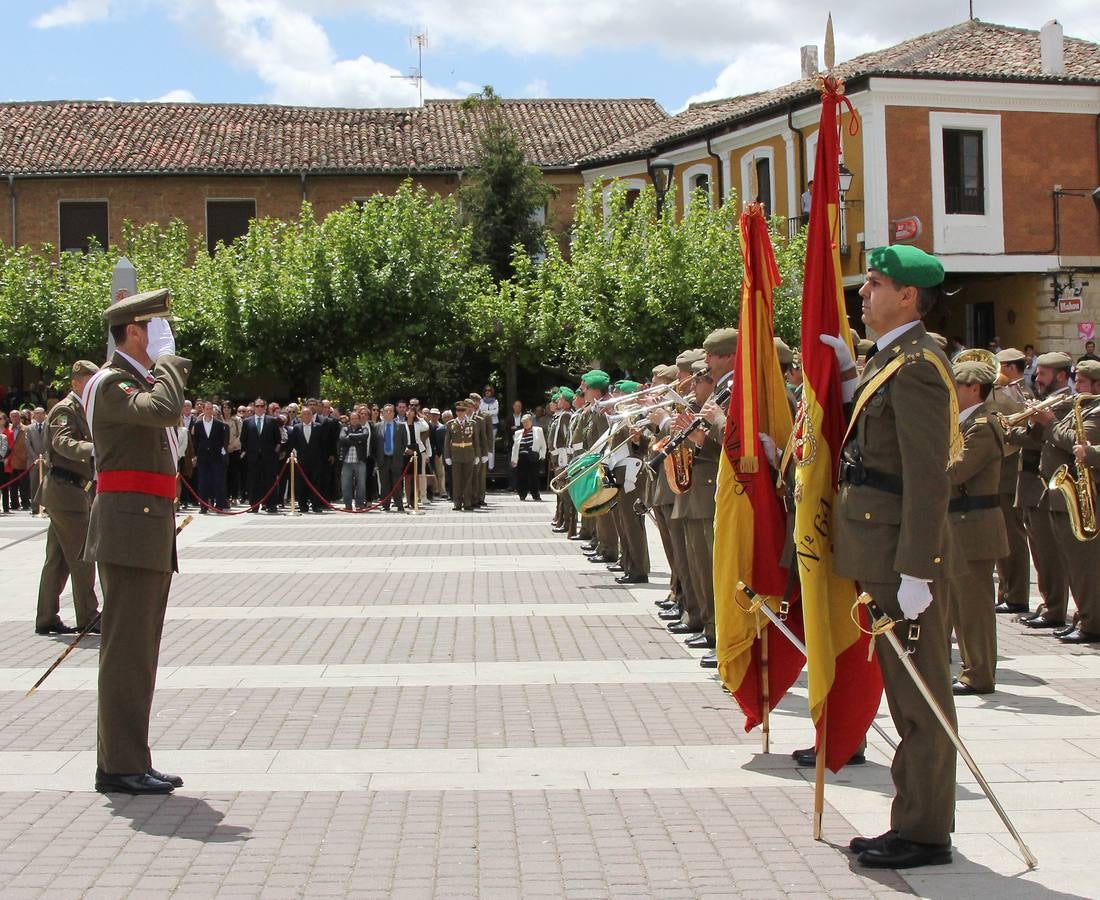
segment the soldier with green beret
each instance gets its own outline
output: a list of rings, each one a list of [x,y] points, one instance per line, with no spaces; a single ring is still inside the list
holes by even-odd
[[[45,453],[47,472],[41,488],[41,501],[50,518],[44,562],[40,580],[35,630],[37,634],[68,634],[85,628],[96,618],[99,605],[95,592],[95,565],[81,558],[86,541],[95,480],[92,440],[80,397],[86,382],[99,370],[95,363],[81,359],[72,366],[70,380],[71,392],[50,410],[46,422],[48,441]],[[75,629],[62,622],[59,615],[61,594],[67,580],[71,580],[77,625]],[[91,629],[92,633],[101,633],[97,625]]]
[[[936,581],[937,594],[947,598],[948,614],[945,618],[946,637],[954,630],[964,664],[952,686],[955,695],[982,694],[994,692],[997,646],[993,567],[1008,551],[1007,533],[1001,511],[999,493],[1005,439],[992,406],[992,392],[997,373],[992,365],[978,360],[957,361],[952,365],[958,397],[960,428],[964,442],[962,454],[949,471],[951,494],[948,511],[965,565],[958,574]]]
[[[569,463],[570,452],[570,425],[572,418],[572,405],[575,395],[569,387],[559,387],[554,389],[552,404],[552,416],[547,437],[549,475],[552,481],[557,472]],[[566,492],[556,493],[555,515],[552,524],[552,530],[558,533],[572,534],[576,524],[575,508]]]
[[[650,560],[645,530],[645,514],[635,509],[637,502],[643,500],[645,482],[641,474],[648,442],[640,430],[630,431],[619,427],[609,450],[617,449],[609,463],[612,467],[612,475],[619,490],[617,502],[608,515],[616,532],[620,553],[618,563],[608,564],[609,571],[619,573],[615,580],[621,584],[639,584],[648,583]],[[623,379],[615,383],[615,392],[625,397],[638,391],[641,384],[629,379]]]
[[[604,370],[592,369],[581,378],[585,389],[585,400],[590,406],[585,439],[585,450],[590,449],[610,428],[607,411],[596,409],[595,404],[607,398],[610,385],[610,376]],[[595,532],[594,548],[588,551],[590,562],[608,565],[617,563],[619,556],[619,547],[618,534],[611,516],[605,514],[592,519]]]
[[[170,298],[167,289],[141,293],[111,305],[104,313],[117,349],[108,363],[85,383],[81,398],[94,444],[97,485],[83,558],[98,565],[104,594],[98,688],[98,760],[95,788],[102,793],[164,794],[182,785],[182,779],[154,770],[148,740],[150,718],[163,625],[173,572],[178,568],[175,535],[175,504],[178,454],[177,431],[192,361],[175,355],[175,343],[169,323]]]

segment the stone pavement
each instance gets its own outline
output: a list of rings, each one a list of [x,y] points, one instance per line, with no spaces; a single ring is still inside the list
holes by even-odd
[[[812,772],[794,767],[788,752],[810,741],[803,680],[772,719],[772,754],[764,756],[726,694],[652,615],[668,578],[654,534],[655,583],[628,591],[547,528],[550,507],[491,494],[491,512],[454,513],[438,504],[425,515],[200,517],[184,532],[164,640],[152,735],[156,766],[185,776],[187,786],[169,798],[104,797],[93,792],[97,638],[82,644],[31,699],[23,694],[69,639],[36,637],[31,626],[46,522],[19,514],[0,518],[0,621],[0,875],[0,897],[224,896],[229,897],[860,897],[911,893],[936,898],[1097,896],[1099,883],[1087,860],[1100,837],[1100,651],[1069,648],[1001,621],[1001,691],[958,702],[961,733],[1041,863],[1029,874],[970,773],[961,766],[955,864],[903,873],[861,871],[843,848],[854,833],[876,834],[886,827],[890,794],[888,747],[872,732],[868,763],[829,779],[824,843],[811,840]]]

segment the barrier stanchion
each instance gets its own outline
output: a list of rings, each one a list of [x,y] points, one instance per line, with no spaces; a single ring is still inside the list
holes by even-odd
[[[302,514],[296,498],[296,479],[295,475],[297,467],[297,459],[296,450],[292,450],[290,456],[290,471],[289,475],[290,499],[290,505],[291,515],[298,516]]]
[[[36,496],[40,498],[42,493],[42,489],[44,481],[44,475],[45,461],[44,456],[39,456],[36,461],[38,472],[38,476]],[[39,501],[38,506],[38,511],[34,517],[42,518],[46,516],[46,512],[44,507]]]
[[[411,509],[406,510],[407,514],[415,516],[420,516],[425,514],[419,508],[419,453],[414,453],[412,457],[412,472],[413,476],[412,480],[413,488],[413,503]]]

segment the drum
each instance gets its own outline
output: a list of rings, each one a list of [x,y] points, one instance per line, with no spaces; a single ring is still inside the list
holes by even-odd
[[[619,492],[608,469],[600,460],[601,454],[592,453],[580,456],[568,466],[567,475],[571,483],[569,489],[570,498],[579,512],[588,517],[599,516],[609,511],[611,503]]]

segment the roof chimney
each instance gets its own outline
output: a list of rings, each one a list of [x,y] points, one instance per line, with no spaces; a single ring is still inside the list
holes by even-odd
[[[812,79],[818,72],[818,51],[816,45],[805,45],[800,48],[801,58],[801,77],[804,79]]]
[[[1063,28],[1057,20],[1051,20],[1044,25],[1040,32],[1041,58],[1041,72],[1046,75],[1065,75]]]

